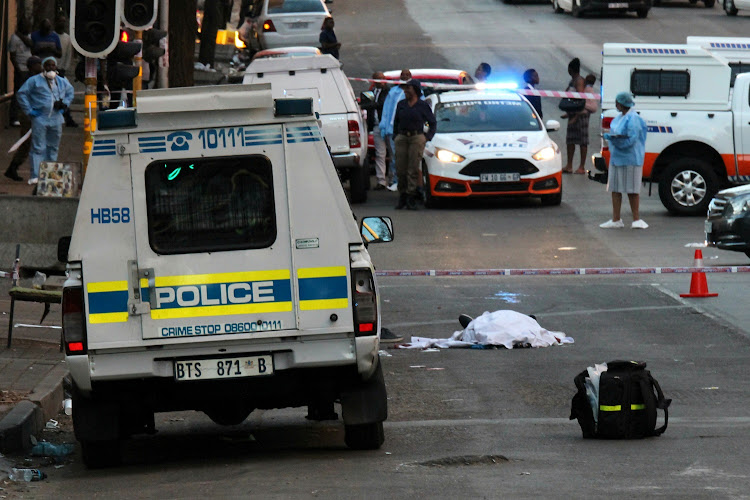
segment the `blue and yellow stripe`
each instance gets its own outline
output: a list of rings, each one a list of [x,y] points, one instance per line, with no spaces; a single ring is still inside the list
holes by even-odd
[[[297,270],[300,303],[299,307],[301,311],[328,309],[340,309],[349,308],[347,278],[347,270],[345,266],[335,266],[331,267],[301,268]]]

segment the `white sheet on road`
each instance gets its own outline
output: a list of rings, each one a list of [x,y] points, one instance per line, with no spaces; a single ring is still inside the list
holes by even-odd
[[[486,312],[472,321],[464,330],[455,332],[450,338],[440,339],[434,339],[422,337],[411,337],[411,344],[404,344],[399,347],[421,349],[432,347],[448,348],[455,347],[469,347],[473,345],[486,345],[503,346],[509,349],[522,346],[541,347],[573,343],[575,339],[565,336],[564,332],[556,332],[547,330],[541,327],[537,321],[529,316],[512,310],[500,310],[493,312]]]

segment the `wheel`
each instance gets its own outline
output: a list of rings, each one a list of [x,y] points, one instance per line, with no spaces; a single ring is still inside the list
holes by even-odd
[[[562,198],[562,187],[560,192],[555,194],[543,195],[540,196],[542,206],[557,206],[561,204]]]
[[[422,168],[423,187],[422,191],[423,201],[425,208],[435,208],[440,207],[441,201],[432,195],[431,187],[430,186],[428,170],[427,166],[423,161]]]
[[[367,185],[369,182],[369,176],[366,168],[360,167],[356,167],[349,170],[350,174],[349,177],[351,201],[353,204],[366,202],[367,198]]]
[[[716,0],[704,0],[704,6],[707,8],[713,8]]]
[[[370,450],[379,449],[382,445],[384,441],[383,422],[376,422],[376,423],[356,425],[345,425],[345,443],[349,448],[359,450]]]
[[[219,425],[225,426],[238,425],[245,421],[249,414],[251,413],[252,409],[240,406],[236,407],[230,407],[226,406],[209,410],[205,410],[204,413],[214,422]]]
[[[708,162],[699,159],[683,158],[675,161],[667,167],[661,176],[659,183],[659,196],[665,207],[672,213],[683,215],[705,215],[711,199],[718,190],[719,184],[717,176]]]
[[[558,14],[563,13],[564,11],[562,7],[560,7],[558,0],[553,0],[552,3],[554,12]]]
[[[736,16],[738,12],[738,10],[735,5],[733,0],[724,0],[724,9],[727,15],[730,16]]]
[[[572,15],[577,18],[581,18],[583,17],[583,13],[581,9],[580,2],[580,0],[573,0],[572,7]]]
[[[93,469],[103,468],[115,466],[121,464],[121,443],[117,440],[108,440],[106,441],[81,441],[82,458],[84,463],[88,468]]]
[[[638,18],[646,18],[648,15],[649,9],[638,9],[636,12]]]

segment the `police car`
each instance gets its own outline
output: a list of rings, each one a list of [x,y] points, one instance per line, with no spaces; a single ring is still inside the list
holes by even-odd
[[[87,467],[101,467],[118,462],[120,443],[132,434],[155,431],[154,412],[197,409],[221,425],[239,424],[255,409],[307,406],[310,419],[335,419],[334,403],[340,403],[347,446],[358,449],[377,449],[383,442],[383,423],[387,415],[386,391],[378,355],[380,324],[378,290],[367,245],[391,239],[393,230],[388,218],[365,218],[358,229],[324,141],[309,98],[273,99],[270,84],[150,90],[139,92],[136,108],[99,112],[88,169],[69,246],[63,240],[57,253],[68,262],[63,295],[63,341],[66,363],[72,377],[73,425]]]
[[[446,200],[472,197],[476,198],[522,196],[539,197],[543,205],[560,205],[562,196],[561,154],[558,146],[548,137],[547,130],[559,130],[560,123],[552,119],[543,124],[531,104],[519,94],[509,91],[486,91],[479,90],[432,94],[427,99],[437,119],[437,133],[425,148],[422,168],[424,201],[427,208]]]

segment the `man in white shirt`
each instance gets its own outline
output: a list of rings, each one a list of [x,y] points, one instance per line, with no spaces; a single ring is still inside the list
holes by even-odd
[[[26,80],[28,76],[27,62],[32,55],[31,49],[33,44],[29,35],[29,22],[24,18],[20,18],[15,33],[11,36],[8,47],[11,61],[14,69],[14,92],[18,91]],[[13,126],[20,126],[19,117],[19,107],[14,94],[9,111],[10,124]]]

